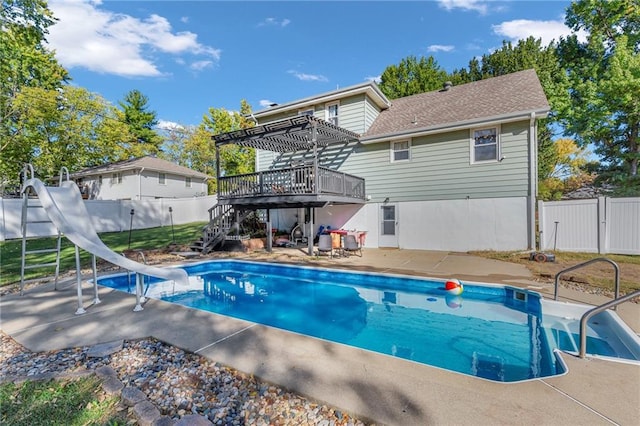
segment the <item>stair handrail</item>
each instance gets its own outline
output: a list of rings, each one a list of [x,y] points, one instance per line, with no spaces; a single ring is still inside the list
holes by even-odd
[[[636,291],[621,297],[615,299],[594,308],[584,313],[580,321],[580,339],[579,358],[585,358],[586,354],[586,344],[587,338],[586,329],[588,320],[593,316],[612,307],[615,309],[618,305],[634,298],[640,296],[640,290],[636,290]]]
[[[559,285],[559,280],[560,276],[567,272],[575,270],[597,262],[605,262],[610,264],[614,267],[615,271],[615,279],[614,296],[614,300],[619,298],[620,284],[620,271],[619,267],[616,262],[604,257],[598,257],[590,260],[573,266],[560,271],[555,275],[554,300],[558,301]],[[617,306],[618,305],[613,305],[615,311]]]

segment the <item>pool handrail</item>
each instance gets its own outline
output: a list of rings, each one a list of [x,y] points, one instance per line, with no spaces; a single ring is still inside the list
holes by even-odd
[[[586,328],[588,320],[593,316],[612,307],[615,307],[620,304],[640,296],[640,290],[636,290],[636,291],[619,298],[617,298],[594,308],[584,313],[580,321],[580,339],[579,358],[585,358],[586,354],[586,345],[587,337]]]
[[[610,259],[603,257],[598,257],[562,270],[558,272],[555,276],[554,291],[554,300],[558,301],[559,285],[559,280],[560,276],[567,272],[575,270],[600,261],[609,263],[614,266],[615,272],[615,279],[614,296],[614,300],[619,299],[620,283],[620,271],[619,266],[615,262]],[[613,304],[614,310],[616,310],[617,304]]]

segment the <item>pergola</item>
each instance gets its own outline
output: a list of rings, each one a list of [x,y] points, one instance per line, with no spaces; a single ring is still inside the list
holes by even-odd
[[[310,115],[301,115],[265,124],[212,136],[216,149],[216,173],[218,181],[218,204],[246,210],[267,209],[267,227],[270,228],[270,209],[281,208],[310,208],[321,207],[331,204],[363,204],[365,200],[364,179],[319,165],[318,156],[320,149],[332,146],[344,145],[359,141],[359,135],[355,133]],[[231,144],[280,153],[309,153],[312,161],[296,164],[289,164],[285,167],[260,171],[255,173],[231,176],[221,176],[220,165],[220,147]],[[309,252],[312,253],[313,238],[309,238]],[[309,214],[311,230],[313,228],[313,213]],[[267,247],[271,249],[270,232],[268,236]]]

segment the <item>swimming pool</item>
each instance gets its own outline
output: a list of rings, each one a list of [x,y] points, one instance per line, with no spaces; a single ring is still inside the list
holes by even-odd
[[[575,340],[571,322],[565,317],[543,313],[543,302],[537,293],[499,285],[473,285],[466,282],[462,296],[450,296],[444,289],[444,281],[404,276],[364,273],[234,260],[220,260],[197,263],[183,267],[191,277],[189,289],[145,276],[145,296],[242,319],[372,351],[495,381],[511,382],[562,374],[567,370],[555,352],[558,349],[571,350]],[[134,292],[133,276],[121,274],[100,278],[99,284],[123,291]],[[596,334],[588,337],[588,348],[597,348],[609,356],[620,351]],[[593,319],[602,323],[608,322],[598,316]]]

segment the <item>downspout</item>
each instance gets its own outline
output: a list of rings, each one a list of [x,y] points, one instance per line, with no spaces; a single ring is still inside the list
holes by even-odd
[[[529,235],[529,249],[535,250],[536,246],[535,242],[536,240],[536,207],[537,185],[537,132],[535,111],[530,114],[529,143],[529,176],[528,211],[529,227],[528,225]]]
[[[139,171],[139,180],[138,178],[139,184],[139,189],[138,200],[141,200],[142,190],[142,174],[145,169],[145,167],[142,167]]]

